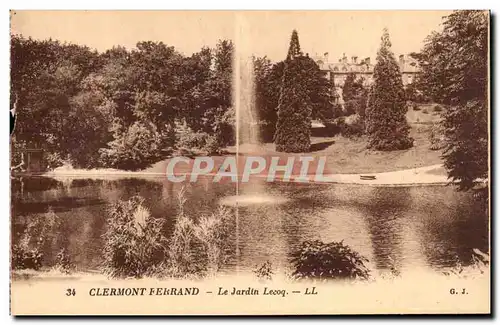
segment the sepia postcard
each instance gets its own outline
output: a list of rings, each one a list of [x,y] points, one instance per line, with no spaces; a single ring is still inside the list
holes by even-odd
[[[490,233],[490,12],[482,10],[422,11],[10,11],[10,176],[11,200],[10,231],[10,309],[12,315],[296,315],[491,314]]]

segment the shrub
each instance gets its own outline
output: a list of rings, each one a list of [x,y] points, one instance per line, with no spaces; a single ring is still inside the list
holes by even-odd
[[[214,275],[223,265],[227,261],[229,247],[227,242],[229,233],[229,222],[231,218],[230,209],[229,211],[226,207],[220,206],[218,210],[210,215],[201,217],[194,229],[194,234],[197,239],[202,245],[203,269],[210,275]]]
[[[51,209],[47,213],[37,216],[30,220],[28,224],[20,238],[19,242],[12,247],[12,269],[30,269],[39,270],[42,266],[45,256],[43,252],[46,245],[50,243],[54,236],[56,227],[57,227],[60,221],[57,215]]]
[[[444,275],[449,276],[455,277],[460,279],[475,278],[484,274],[489,271],[490,262],[490,258],[489,254],[487,254],[476,248],[473,248],[471,255],[471,261],[470,265],[466,266],[463,265],[457,257],[456,263],[453,267],[449,268],[443,272]]]
[[[413,102],[413,106],[412,106],[414,111],[420,111],[421,109],[421,108],[418,104],[414,103]]]
[[[109,214],[106,231],[103,235],[104,243],[104,261],[103,265],[105,273],[112,277],[130,277],[139,278],[145,276],[161,274],[164,270],[167,254],[166,256],[167,239],[163,234],[164,220],[153,218],[143,204],[145,199],[136,196],[126,201],[121,200],[111,206],[109,210]]]
[[[358,101],[354,99],[347,101],[344,104],[345,115],[351,115],[356,113],[358,109]]]
[[[422,111],[423,114],[428,114],[429,113],[427,108],[424,108]]]
[[[435,105],[433,109],[434,112],[441,112],[443,111],[443,107],[440,105]]]
[[[21,270],[24,269],[28,269],[39,270],[42,266],[43,257],[43,253],[38,250],[38,248],[32,248],[32,249],[24,247],[21,245],[15,244],[12,248],[12,268]]]
[[[345,115],[351,115],[355,114],[361,117],[362,118],[364,118],[366,109],[366,103],[367,99],[365,93],[364,93],[354,99],[349,100],[345,102],[344,107],[346,112]]]
[[[328,136],[334,136],[339,133],[340,133],[341,129],[341,124],[342,126],[345,122],[345,118],[343,116],[336,118],[323,121],[322,122],[325,126],[325,135]]]
[[[333,112],[332,114],[333,118],[339,117],[343,115],[344,114],[342,105],[338,103],[334,103],[336,104],[333,104],[332,111]]]
[[[212,135],[207,137],[206,142],[203,148],[202,147],[203,152],[207,155],[212,155],[219,154],[221,149],[220,141],[217,137],[217,136]]]
[[[197,132],[194,131],[185,124],[178,124],[176,127],[176,147],[178,148],[195,149],[199,149],[205,146],[208,135],[206,132],[199,131]]]
[[[168,253],[169,258],[168,265],[169,275],[176,277],[185,277],[193,275],[200,275],[202,271],[199,261],[199,256],[196,254],[198,243],[194,235],[194,222],[183,213],[179,213],[176,222],[173,234],[170,243]]]
[[[215,136],[216,141],[212,140],[207,140],[207,142],[211,141],[212,150],[214,150],[214,145],[217,144],[217,151],[222,147],[235,144],[235,114],[235,108],[231,107],[221,113],[221,109],[218,109],[215,118],[212,128],[213,133],[214,134],[210,133],[211,136]]]
[[[144,123],[139,121],[124,130],[119,127],[116,128],[114,134],[115,139],[108,144],[108,148],[101,149],[101,158],[105,165],[116,168],[127,170],[137,170],[146,167],[160,159],[171,151],[175,137],[173,133],[173,129],[167,128],[160,132],[154,124],[150,123]]]
[[[443,127],[440,123],[436,123],[432,125],[429,135],[429,140],[431,144],[430,149],[433,150],[438,150],[444,148],[445,144],[444,128]]]
[[[178,199],[179,209],[178,216],[169,248],[169,271],[172,276],[177,277],[181,277],[213,275],[222,267],[228,257],[228,252],[229,248],[227,239],[230,232],[228,228],[228,224],[231,217],[230,211],[223,207],[221,207],[214,213],[209,216],[201,216],[197,223],[191,218],[184,213],[184,206],[186,201],[184,188],[178,194]]]
[[[359,137],[363,135],[364,131],[365,125],[363,120],[359,115],[355,114],[343,120],[345,122],[341,124],[340,129],[341,134],[345,137],[351,138],[354,137]]]
[[[253,271],[259,280],[264,280],[264,281],[268,280],[272,280],[272,277],[274,273],[272,269],[272,263],[268,261],[266,261],[259,267],[258,267],[254,270]]]
[[[292,276],[296,279],[315,279],[319,280],[338,279],[346,280],[353,279],[368,279],[370,275],[370,270],[363,264],[369,261],[342,242],[338,242],[324,243],[318,240],[313,241],[305,241],[292,255],[292,264],[294,269]]]
[[[62,273],[70,274],[72,271],[75,267],[73,263],[72,263],[69,255],[66,250],[66,249],[62,248],[58,253],[56,257],[56,263],[54,269]]]
[[[193,131],[186,123],[180,124],[180,123],[176,125],[176,147],[178,155],[189,156],[193,156],[201,153],[206,146],[209,138],[210,137],[208,133],[201,131]]]

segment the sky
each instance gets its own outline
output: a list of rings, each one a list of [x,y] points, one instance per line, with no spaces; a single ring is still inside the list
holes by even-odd
[[[346,57],[357,56],[361,59],[368,57],[375,58],[383,28],[388,28],[392,44],[392,50],[396,55],[419,51],[426,36],[434,30],[440,30],[442,18],[451,11],[241,11],[237,12],[233,11],[16,11],[11,13],[11,32],[36,39],[53,39],[87,46],[102,51],[117,45],[133,48],[138,41],[160,41],[173,46],[179,51],[187,55],[200,50],[202,46],[214,47],[219,39],[228,39],[235,40],[257,56],[266,56],[274,62],[285,59],[292,30],[297,29],[302,51],[312,56],[327,53],[331,62],[336,62],[345,53]]]

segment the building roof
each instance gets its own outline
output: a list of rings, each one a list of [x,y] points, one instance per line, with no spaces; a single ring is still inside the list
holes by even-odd
[[[352,57],[350,63],[345,56],[336,62],[329,61],[327,56],[321,57],[317,56],[313,58],[319,66],[321,70],[326,71],[331,71],[335,73],[348,73],[352,72],[361,74],[366,73],[373,73],[374,66],[371,62],[370,58],[366,58],[357,63],[357,57]],[[404,73],[416,73],[418,70],[418,64],[414,59],[407,55],[400,55],[398,63],[399,63],[401,71]]]

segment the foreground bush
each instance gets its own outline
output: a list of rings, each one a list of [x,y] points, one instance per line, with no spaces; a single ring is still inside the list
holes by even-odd
[[[274,274],[272,263],[269,261],[267,261],[262,264],[254,269],[253,272],[259,280],[264,281],[271,281]]]
[[[19,269],[17,270],[28,269],[39,270],[42,266],[43,257],[43,253],[36,248],[28,248],[22,245],[15,244],[12,248],[12,269]]]
[[[169,257],[169,274],[175,277],[206,276],[211,276],[218,272],[227,260],[229,248],[228,239],[230,231],[229,227],[230,221],[232,215],[228,209],[224,207],[220,207],[217,211],[207,216],[201,216],[197,222],[185,214],[184,209],[184,205],[186,201],[183,188],[178,194],[179,206],[179,212],[173,235],[171,239],[168,253]]]
[[[38,270],[42,267],[42,263],[46,257],[44,253],[46,245],[50,245],[54,237],[56,229],[60,221],[58,216],[51,210],[44,214],[36,216],[30,221],[22,234],[18,243],[13,245],[11,255],[12,269],[31,269]]]
[[[62,273],[70,274],[76,267],[73,263],[72,264],[71,258],[67,251],[63,247],[58,253],[56,257],[56,262],[54,268],[54,270],[56,270]]]
[[[449,268],[442,273],[445,275],[463,279],[470,278],[476,278],[485,274],[489,274],[490,266],[490,258],[489,254],[487,254],[476,248],[474,248],[471,253],[471,260],[469,265],[463,265],[457,258],[457,263],[453,267]]]
[[[341,280],[368,279],[370,275],[370,270],[363,264],[369,261],[342,242],[338,242],[324,243],[318,240],[314,241],[307,241],[303,242],[299,249],[292,254],[292,261],[293,270],[292,277],[296,279],[313,279],[322,280],[337,279]]]
[[[144,199],[140,197],[134,197],[127,201],[120,201],[112,205],[109,210],[109,214],[106,231],[103,235],[104,243],[104,272],[113,277],[131,277],[138,278],[151,275],[157,275],[165,270],[167,254],[167,239],[163,234],[163,227],[164,223],[162,219],[153,218],[143,204]]]

